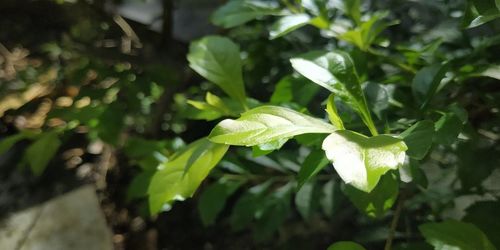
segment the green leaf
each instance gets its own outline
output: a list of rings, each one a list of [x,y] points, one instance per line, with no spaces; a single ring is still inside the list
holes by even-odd
[[[353,186],[360,190],[369,193],[375,188],[381,176],[388,171],[397,169],[404,163],[407,147],[401,139],[388,135],[380,135],[372,137],[367,137],[352,131],[345,130],[341,130],[333,133],[324,140],[322,148],[326,153],[327,158],[333,162],[333,166],[344,182]]]
[[[30,131],[22,131],[18,133],[4,138],[0,141],[0,155],[4,154],[6,152],[18,142],[24,139],[34,139],[34,138],[39,135],[35,133]]]
[[[357,243],[348,241],[341,241],[333,244],[328,247],[327,250],[366,250],[364,247]]]
[[[335,103],[334,94],[331,94],[328,98],[327,102],[326,111],[328,115],[330,122],[335,126],[340,129],[344,129],[344,125],[342,120],[338,113]]]
[[[500,234],[500,224],[490,216],[497,214],[500,209],[500,201],[485,201],[476,203],[466,209],[466,216],[462,219],[466,222],[472,223],[485,233],[486,235],[497,248],[500,247],[500,237],[498,237]]]
[[[400,134],[408,148],[407,155],[415,159],[419,160],[423,159],[429,150],[432,144],[434,135],[434,123],[428,120],[424,120],[417,123],[412,126]]]
[[[319,89],[319,85],[308,84],[308,80],[303,77],[295,77],[290,75],[283,78],[278,82],[272,95],[270,101],[273,104],[278,104],[295,102],[302,106],[307,106],[317,93],[318,93]]]
[[[420,108],[423,109],[427,106],[437,91],[440,83],[443,78],[444,78],[445,74],[448,69],[448,64],[443,64],[438,63],[423,68],[417,72],[412,82],[412,88],[413,94],[419,104],[421,105]]]
[[[141,173],[135,176],[131,183],[129,185],[127,189],[127,200],[131,200],[146,197],[148,193],[148,189],[152,178],[155,172],[155,171],[148,170]]]
[[[398,179],[393,174],[389,173],[384,175],[380,179],[380,183],[369,193],[361,191],[354,187],[350,185],[346,185],[344,189],[344,193],[349,199],[359,210],[363,212],[370,217],[380,217],[384,215],[394,204],[397,198],[399,191]]]
[[[346,41],[355,45],[363,51],[368,51],[370,47],[376,40],[381,33],[388,27],[398,23],[397,21],[387,22],[383,20],[388,14],[388,12],[377,12],[368,20],[364,22],[353,30],[350,30],[340,35],[338,38]]]
[[[328,218],[333,218],[342,201],[343,201],[345,196],[343,196],[340,186],[340,184],[334,180],[330,180],[323,186],[322,191],[322,196],[320,200],[320,204],[323,212]]]
[[[285,185],[280,187],[272,192],[271,194],[264,198],[262,205],[261,203],[262,210],[256,214],[257,221],[256,222],[256,230],[254,231],[254,235],[257,241],[266,240],[272,236],[274,232],[278,230],[289,215],[291,208],[290,209],[291,191],[293,186],[293,182],[289,182]]]
[[[464,23],[468,24],[467,28],[471,28],[476,27],[496,19],[500,17],[500,6],[497,0],[468,0],[468,4],[464,18]]]
[[[363,121],[375,136],[377,132],[370,113],[368,107],[352,58],[347,53],[339,51],[328,52],[318,51],[313,51],[291,59],[292,67],[299,73],[310,80],[332,92],[351,107],[359,113]]]
[[[381,121],[385,118],[383,114],[385,110],[389,107],[389,102],[390,98],[387,89],[383,85],[370,82],[364,86],[364,90],[366,97],[367,101],[373,112]]]
[[[318,205],[318,200],[315,194],[316,194],[315,189],[315,183],[309,182],[305,184],[304,184],[300,190],[296,193],[294,201],[297,209],[301,216],[305,219],[309,219],[317,205]]]
[[[329,161],[328,160],[325,156],[324,152],[319,150],[314,150],[316,151],[311,151],[311,153],[307,156],[302,164],[302,166],[299,171],[297,178],[298,183],[298,187],[299,189],[308,181],[318,173],[327,165]]]
[[[204,77],[217,85],[231,97],[243,104],[246,102],[246,98],[242,73],[242,63],[240,57],[240,51],[238,46],[229,39],[218,36],[208,36],[191,43],[190,50],[187,57],[191,68]]]
[[[198,211],[200,215],[202,221],[205,226],[214,224],[218,214],[222,211],[225,206],[227,198],[233,194],[243,183],[234,181],[229,181],[225,179],[221,179],[213,184],[209,186],[201,193],[200,198],[198,202]]]
[[[253,157],[257,157],[269,154],[270,153],[281,148],[288,140],[289,139],[279,139],[274,141],[273,141],[262,144],[256,145],[252,147],[252,153]]]
[[[270,39],[275,39],[285,35],[297,29],[306,25],[310,22],[311,18],[309,15],[305,14],[294,14],[296,15],[291,15],[283,17],[278,20],[271,26],[270,33]]]
[[[464,250],[494,250],[496,249],[491,243],[483,232],[474,225],[469,223],[450,220],[438,223],[427,223],[419,226],[420,231],[428,243],[430,243],[437,250],[457,249]]]
[[[437,143],[445,145],[450,145],[455,142],[463,127],[463,120],[456,114],[452,112],[444,114],[435,124],[435,130],[436,132],[433,140]]]
[[[24,159],[30,167],[34,175],[37,176],[41,175],[47,166],[50,161],[54,156],[57,152],[61,144],[60,140],[56,132],[48,132],[43,134],[34,142],[27,148],[24,155]]]
[[[227,3],[215,11],[210,20],[216,25],[225,28],[232,28],[246,23],[262,16],[269,15],[276,15],[280,14],[279,6],[271,2],[268,3],[259,1],[251,0],[234,0],[226,2]]]
[[[362,23],[361,22],[361,1],[359,0],[343,0],[342,3],[343,10],[348,16],[354,20],[356,24]]]
[[[164,205],[172,203],[175,200],[182,200],[191,197],[201,183],[206,177],[210,171],[222,158],[228,149],[227,145],[210,143],[205,137],[190,144],[183,150],[171,157],[169,161],[161,165],[159,169],[152,178],[151,183],[148,189],[150,209],[152,214],[159,212]]]
[[[287,139],[297,135],[311,133],[331,133],[336,128],[323,121],[284,107],[272,106],[261,106],[248,111],[242,114],[240,118],[236,120],[228,119],[221,121],[212,131],[209,136],[210,140],[216,143],[221,143],[233,145],[248,146],[252,146],[266,143],[282,139]]]
[[[273,183],[271,179],[265,182],[251,188],[245,194],[240,197],[234,206],[230,218],[230,223],[234,230],[240,230],[252,222],[256,215],[258,210],[262,208],[262,205],[265,200],[264,193]]]

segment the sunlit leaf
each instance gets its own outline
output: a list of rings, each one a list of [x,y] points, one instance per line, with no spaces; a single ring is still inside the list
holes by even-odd
[[[150,211],[153,214],[157,213],[165,204],[169,204],[176,200],[182,200],[191,197],[201,183],[209,173],[212,168],[221,160],[228,148],[228,145],[216,144],[212,143],[205,138],[203,138],[192,143],[183,150],[177,153],[166,162],[160,166],[159,170],[155,173],[148,188]]]
[[[210,140],[217,143],[221,143],[233,145],[252,146],[262,144],[281,139],[287,139],[297,135],[311,133],[328,133],[335,131],[335,127],[319,119],[315,118],[309,116],[290,109],[276,106],[263,106],[253,109],[242,114],[240,118],[236,120],[228,119],[222,121],[213,129],[209,136]]]
[[[333,162],[333,166],[344,182],[353,186],[365,192],[371,192],[376,186],[381,176],[390,170],[398,169],[404,162],[407,147],[401,139],[388,135],[380,135],[372,137],[367,137],[352,131],[344,130],[340,130],[331,134],[324,140],[322,148],[326,153],[327,158]]]
[[[283,17],[278,20],[271,26],[270,35],[270,39],[275,39],[279,37],[283,36],[299,28],[308,24],[311,19],[309,15],[305,14],[294,14],[296,15],[291,15]]]
[[[208,36],[191,43],[189,54],[187,57],[191,68],[207,79],[216,84],[230,96],[242,103],[246,102],[246,98],[242,73],[242,66],[239,47],[233,42],[230,39],[218,36]]]

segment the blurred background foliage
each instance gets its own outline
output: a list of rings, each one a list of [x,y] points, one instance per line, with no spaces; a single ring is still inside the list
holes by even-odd
[[[419,82],[435,81],[436,93],[425,114],[444,128],[427,156],[407,163],[401,175],[411,179],[400,183],[400,194],[405,196],[405,205],[394,240],[396,249],[430,249],[417,228],[423,222],[455,219],[473,223],[485,233],[498,249],[500,228],[492,222],[499,207],[500,95],[500,21],[495,19],[499,14],[463,0],[407,0],[361,1],[358,11],[347,10],[350,5],[338,0],[260,1],[272,14],[231,15],[239,1],[197,0],[56,0],[52,1],[2,0],[0,6],[0,216],[54,197],[84,183],[95,183],[104,212],[113,230],[116,249],[322,249],[339,240],[355,240],[369,249],[383,249],[393,213],[389,211],[397,197],[386,191],[390,205],[379,212],[365,214],[363,201],[349,201],[345,193],[360,191],[346,189],[332,167],[327,167],[298,191],[295,186],[297,173],[302,165],[327,166],[320,150],[322,136],[300,136],[288,143],[278,152],[255,157],[259,152],[233,147],[192,198],[163,208],[168,212],[152,215],[145,198],[149,182],[158,165],[187,144],[208,134],[221,114],[202,108],[207,92],[221,97],[223,92],[188,68],[186,57],[191,41],[208,34],[224,34],[240,46],[245,86],[251,103],[272,103],[322,117],[327,92],[293,72],[288,59],[302,53],[319,49],[344,49],[353,57],[378,127],[390,132],[400,132],[424,116],[419,106],[426,98]],[[314,24],[273,37],[281,11],[304,12],[322,17]],[[362,123],[350,107],[338,103],[340,115],[349,128],[362,130]]]

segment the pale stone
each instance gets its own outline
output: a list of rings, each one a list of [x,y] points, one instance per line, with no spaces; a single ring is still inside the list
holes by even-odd
[[[45,250],[86,250],[90,249],[101,250],[109,250],[113,249],[111,233],[107,225],[96,195],[95,190],[92,186],[85,186],[39,205],[13,214],[0,222],[0,249]]]

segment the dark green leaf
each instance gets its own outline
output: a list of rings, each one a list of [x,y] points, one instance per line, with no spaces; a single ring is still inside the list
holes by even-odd
[[[494,250],[496,249],[491,243],[483,232],[474,225],[469,223],[450,220],[438,223],[427,223],[419,226],[419,229],[426,240],[429,243],[437,250],[457,249],[464,250]]]
[[[411,157],[419,160],[423,159],[429,150],[432,144],[434,135],[434,123],[431,121],[425,120],[417,123],[400,134],[408,148],[407,155]]]
[[[485,201],[476,203],[466,209],[466,216],[463,218],[464,222],[472,223],[484,232],[484,233],[498,249],[500,246],[500,237],[498,237],[500,234],[500,225],[496,219],[492,219],[492,215],[496,215],[500,210],[500,201]]]
[[[420,108],[423,109],[427,106],[437,91],[442,79],[444,78],[445,74],[448,69],[448,64],[442,64],[438,63],[433,65],[425,67],[418,71],[415,76],[412,83],[412,88],[413,94],[416,99],[420,104]]]
[[[241,185],[241,182],[230,181],[222,179],[217,182],[209,186],[201,193],[200,198],[198,202],[198,211],[200,215],[202,221],[205,226],[214,224],[218,214],[222,211],[225,206],[227,198],[233,194]]]
[[[328,160],[325,156],[324,152],[320,150],[315,150],[310,153],[306,158],[302,164],[301,170],[300,168],[297,178],[298,182],[298,187],[299,189],[308,181],[318,173],[327,165],[329,161]]]
[[[24,159],[29,165],[33,173],[37,176],[41,175],[47,166],[50,161],[54,156],[57,152],[61,144],[60,140],[55,132],[48,132],[43,134],[34,142],[27,148],[24,155]]]

